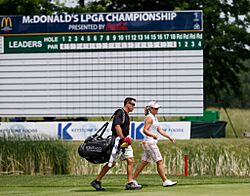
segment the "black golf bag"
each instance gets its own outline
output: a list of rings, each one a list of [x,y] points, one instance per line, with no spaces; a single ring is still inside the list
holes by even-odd
[[[84,158],[88,161],[92,163],[97,164],[108,162],[110,157],[113,146],[115,141],[115,137],[111,135],[105,138],[102,137],[103,134],[107,128],[109,124],[109,122],[107,122],[93,135],[88,137],[84,142],[84,143],[79,146],[78,151],[79,155]]]

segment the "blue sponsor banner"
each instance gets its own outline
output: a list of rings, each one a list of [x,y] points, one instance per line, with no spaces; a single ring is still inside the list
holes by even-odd
[[[199,11],[168,11],[146,12],[130,12],[108,13],[96,13],[74,14],[43,15],[21,16],[0,16],[1,27],[0,31],[0,35],[23,34],[33,34],[56,33],[64,33],[107,32],[130,32],[153,31],[203,31],[203,26],[202,11],[198,10]]]

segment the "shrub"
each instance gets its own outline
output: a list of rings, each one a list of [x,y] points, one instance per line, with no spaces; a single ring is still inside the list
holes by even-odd
[[[36,174],[68,174],[68,161],[69,157],[67,148],[65,144],[61,141],[48,139],[49,140],[34,141],[29,138],[22,139],[18,138],[10,138],[0,137],[0,172],[9,174],[10,173]]]

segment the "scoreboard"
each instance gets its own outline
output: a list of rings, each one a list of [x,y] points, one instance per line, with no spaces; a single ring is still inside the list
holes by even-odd
[[[0,103],[0,116],[83,116],[87,117],[94,116],[110,116],[117,107],[122,107],[124,98],[130,96],[137,98],[137,106],[132,115],[142,116],[145,104],[151,100],[156,100],[163,106],[158,113],[163,116],[198,116],[203,114],[203,24],[202,11],[192,11],[129,12],[107,13],[66,14],[52,15],[16,16],[0,16],[1,27],[0,36],[0,84],[1,88]]]

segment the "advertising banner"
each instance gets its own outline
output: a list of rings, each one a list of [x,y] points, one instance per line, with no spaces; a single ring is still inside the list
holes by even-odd
[[[30,138],[36,140],[52,138],[55,139],[67,140],[80,141],[85,140],[89,136],[94,134],[105,122],[100,121],[94,122],[88,121],[90,122],[0,122],[0,137],[7,137]],[[163,129],[169,134],[177,139],[190,139],[190,122],[180,121],[182,122],[161,122],[160,124]],[[131,122],[130,127],[130,136],[135,140],[142,140],[144,136],[143,133],[143,122]],[[108,127],[103,136],[104,137],[111,135],[111,122]],[[159,139],[167,139],[160,136]]]
[[[4,35],[19,34],[63,33],[82,32],[80,33],[89,32],[114,32],[156,31],[203,31],[202,11],[196,10],[198,11],[168,11],[146,12],[130,12],[108,13],[96,13],[74,14],[41,15],[19,16],[0,16],[1,27],[0,34]]]

